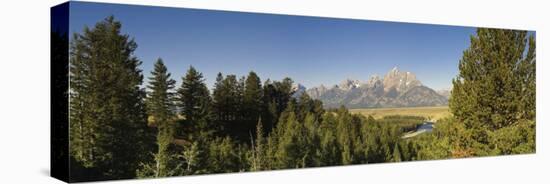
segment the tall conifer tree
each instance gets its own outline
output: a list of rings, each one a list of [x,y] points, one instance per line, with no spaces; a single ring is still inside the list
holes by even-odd
[[[194,132],[202,132],[210,134],[212,129],[211,118],[211,101],[210,93],[204,81],[205,81],[203,74],[199,72],[192,66],[190,66],[186,74],[182,79],[182,83],[180,87],[177,91],[178,103],[179,109],[180,107],[181,114],[185,119],[185,124],[192,127]]]
[[[142,71],[138,68],[141,63],[133,54],[138,45],[127,35],[121,34],[122,25],[111,16],[98,23],[92,28],[86,27],[82,33],[75,33],[71,44],[70,61],[71,68],[70,95],[70,122],[71,152],[76,161],[80,162],[86,167],[99,169],[106,179],[112,179],[133,178],[139,161],[148,160],[147,152],[153,144],[154,137],[146,122],[145,107],[143,100],[145,92],[140,86],[143,80]]]
[[[245,125],[248,131],[254,132],[254,128],[259,119],[262,108],[262,102],[263,92],[261,84],[261,80],[255,72],[251,71],[248,75],[245,82],[244,97],[244,109]]]
[[[172,159],[172,153],[170,153],[168,149],[173,139],[174,129],[174,108],[172,99],[173,95],[172,91],[174,88],[175,80],[171,79],[166,67],[160,57],[155,64],[154,69],[151,73],[150,81],[148,86],[149,90],[147,101],[148,113],[152,122],[158,129],[157,138],[158,151],[155,155],[155,159],[156,163],[154,169],[154,177],[163,177],[170,176],[171,171],[173,168],[168,168],[169,163]]]

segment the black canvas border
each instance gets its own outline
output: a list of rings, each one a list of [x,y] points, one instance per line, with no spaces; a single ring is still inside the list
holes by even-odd
[[[51,24],[50,33],[50,106],[50,170],[50,176],[69,183],[70,176],[69,169],[69,118],[68,114],[69,100],[68,96],[69,89],[69,20],[70,2],[67,2],[50,8],[50,26]]]

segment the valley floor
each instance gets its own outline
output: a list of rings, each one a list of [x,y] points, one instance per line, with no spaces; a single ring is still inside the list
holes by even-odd
[[[434,121],[434,122],[440,119],[450,116],[451,114],[449,111],[448,106],[437,106],[433,107],[412,107],[390,108],[378,108],[356,109],[350,109],[350,113],[358,113],[367,116],[371,115],[376,119],[384,118],[382,117],[386,116],[394,115],[411,116],[420,116],[425,117],[430,120]]]

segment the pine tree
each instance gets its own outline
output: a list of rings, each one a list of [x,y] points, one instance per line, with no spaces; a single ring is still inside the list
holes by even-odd
[[[251,71],[247,77],[245,82],[243,99],[244,101],[243,107],[244,113],[244,118],[245,124],[246,128],[249,132],[253,130],[255,125],[258,121],[262,108],[263,89],[262,88],[260,79],[255,72]]]
[[[325,114],[320,128],[321,141],[320,144],[320,155],[319,157],[321,161],[320,166],[329,166],[340,165],[341,163],[340,147],[338,143],[337,138],[335,134],[336,124],[337,123],[333,113],[330,112]]]
[[[301,131],[303,127],[296,119],[295,113],[289,108],[283,113],[277,126],[278,139],[278,149],[275,156],[276,156],[278,164],[277,163],[278,168],[295,168],[304,167],[303,162],[304,153],[302,148],[303,144],[303,135]]]
[[[340,146],[341,146],[341,150],[342,164],[346,165],[351,164],[354,162],[353,152],[354,152],[352,136],[351,133],[353,129],[352,130],[351,121],[351,117],[349,113],[345,107],[343,106],[342,105],[338,111],[338,122],[336,128],[336,133],[338,137],[338,141]]]
[[[244,131],[247,128],[242,126],[242,112],[243,114],[242,108],[244,87],[244,83],[241,84],[235,75],[228,75],[224,78],[219,74],[217,78],[217,81],[213,90],[213,114],[217,115],[216,120],[217,124],[220,124],[223,128],[223,134],[228,135],[239,140],[248,140],[249,133]]]
[[[288,78],[284,78],[281,82],[276,81],[274,84],[276,91],[275,93],[278,111],[279,113],[283,112],[286,109],[289,102],[292,98],[292,96],[294,92],[292,87],[294,82],[292,79],[287,77]]]
[[[213,126],[211,122],[211,99],[209,91],[205,84],[204,80],[202,73],[198,72],[193,66],[190,66],[186,74],[182,79],[182,83],[180,87],[177,91],[178,105],[181,111],[181,115],[185,118],[184,126],[191,126],[193,132],[201,132],[211,134],[213,129]]]
[[[225,119],[226,113],[227,115],[226,108],[226,100],[227,90],[224,86],[223,81],[224,83],[224,78],[222,73],[218,73],[216,79],[216,81],[213,88],[212,99],[212,113],[213,117],[212,117],[215,122],[220,133],[227,135],[226,130]]]
[[[216,137],[215,139],[209,142],[208,155],[206,162],[206,171],[204,172],[211,173],[221,173],[238,172],[242,168],[240,168],[242,160],[240,160],[239,149],[232,139],[229,137],[220,138],[222,137]]]
[[[526,31],[521,31],[498,29],[487,29],[481,28],[477,30],[477,35],[471,37],[471,45],[464,53],[459,65],[459,75],[453,81],[453,86],[452,97],[450,101],[450,108],[454,115],[461,121],[465,123],[468,128],[486,128],[493,130],[508,126],[517,122],[520,117],[533,118],[534,106],[535,50],[534,40],[531,35],[529,47],[527,47]]]
[[[163,62],[163,60],[159,58],[155,64],[154,69],[151,73],[151,77],[149,77],[149,85],[147,86],[149,89],[147,101],[148,113],[153,119],[152,123],[158,127],[162,127],[163,125],[168,124],[168,121],[173,118],[174,114],[174,108],[173,99],[174,95],[172,91],[174,88],[175,80],[169,78],[171,74],[167,72],[167,69]]]
[[[264,148],[265,142],[264,140],[263,125],[260,117],[256,126],[256,138],[250,140],[256,140],[251,143],[252,148],[251,152],[252,151],[250,160],[251,164],[251,171],[260,171],[264,169],[265,161],[266,163],[265,156],[265,152]]]
[[[201,150],[199,148],[198,142],[194,142],[190,145],[185,147],[180,156],[179,154],[178,157],[179,158],[183,159],[185,164],[184,165],[183,171],[180,175],[189,175],[196,174],[200,173],[199,169],[197,168],[199,164],[199,160],[198,158],[200,154],[202,154]]]
[[[157,139],[158,150],[155,156],[155,160],[156,160],[154,176],[157,177],[164,177],[169,176],[170,170],[168,166],[172,156],[168,149],[173,139],[174,129],[173,123],[174,118],[172,98],[173,98],[172,90],[174,89],[175,80],[171,79],[166,67],[160,57],[155,64],[154,69],[151,73],[150,81],[148,87],[150,91],[147,100],[148,114],[154,120],[153,124],[158,128]]]
[[[307,93],[303,93],[298,97],[297,102],[298,100],[298,107],[299,111],[295,112],[297,113],[297,117],[299,121],[303,121],[305,119],[306,115],[312,112],[313,110],[313,101],[309,96]]]
[[[147,153],[154,144],[154,133],[147,127],[144,102],[145,91],[140,88],[143,78],[141,71],[138,67],[142,64],[133,54],[138,45],[127,35],[120,34],[122,25],[111,16],[98,23],[92,28],[86,27],[82,34],[76,33],[71,43],[70,62],[71,71],[70,108],[70,137],[73,142],[70,149],[76,161],[83,163],[84,167],[95,168],[101,171],[105,179],[112,179],[133,178],[140,161],[145,161],[149,159]]]
[[[292,89],[293,80],[289,78],[286,78],[281,81],[276,81],[266,80],[263,87],[263,98],[262,102],[263,104],[263,108],[262,116],[267,126],[266,128],[268,132],[273,128],[277,127],[277,123],[279,122],[280,114],[287,108],[290,101],[294,92]]]
[[[320,156],[320,144],[319,127],[319,123],[314,114],[309,112],[308,112],[305,117],[303,125],[304,139],[304,151],[307,157],[306,156],[305,165],[308,166],[319,166],[321,165]]]
[[[275,129],[276,121],[278,121],[278,116],[279,112],[278,111],[277,106],[274,95],[275,95],[275,91],[274,86],[269,78],[264,83],[263,87],[262,110],[261,115],[266,126],[265,125],[266,132],[271,132],[271,131],[274,127]]]
[[[244,77],[240,77],[237,83],[235,90],[236,94],[234,97],[236,100],[236,104],[235,108],[236,112],[236,123],[233,123],[233,126],[238,126],[239,128],[239,135],[240,133],[239,139],[245,142],[251,141],[249,139],[249,135],[251,131],[253,126],[251,127],[249,126],[250,122],[247,122],[246,113],[247,115],[244,97],[245,89],[245,82],[246,78],[243,76]]]
[[[459,64],[459,74],[453,81],[453,88],[449,102],[450,109],[459,122],[464,123],[467,132],[468,138],[473,140],[472,144],[462,146],[474,148],[477,155],[487,155],[494,154],[490,147],[495,145],[491,143],[494,136],[493,132],[506,127],[515,126],[523,119],[534,121],[535,115],[535,42],[532,34],[527,40],[528,32],[524,31],[479,28],[476,35],[471,37],[471,45],[464,52]],[[466,140],[460,142],[470,142]]]

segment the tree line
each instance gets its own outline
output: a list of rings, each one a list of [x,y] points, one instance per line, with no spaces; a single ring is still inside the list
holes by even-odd
[[[70,45],[70,138],[71,178],[76,181],[176,176],[197,174],[251,171],[405,161],[460,157],[520,153],[530,153],[534,151],[534,73],[535,67],[534,40],[531,36],[526,47],[526,32],[489,29],[479,29],[476,37],[472,37],[472,45],[465,53],[460,63],[460,74],[453,82],[454,86],[450,106],[454,116],[438,122],[435,132],[410,139],[402,139],[401,135],[424,121],[423,117],[392,116],[381,119],[350,113],[346,108],[324,109],[321,101],[310,98],[306,93],[295,96],[292,79],[286,78],[280,81],[263,80],[253,71],[244,76],[218,74],[211,92],[207,86],[203,74],[191,65],[178,86],[160,57],[156,62],[145,88],[141,87],[143,82],[143,72],[139,68],[141,61],[133,54],[138,44],[128,35],[120,33],[122,25],[111,16],[99,22],[92,28],[85,27],[81,34],[75,34]],[[508,72],[505,77],[498,74]]]

